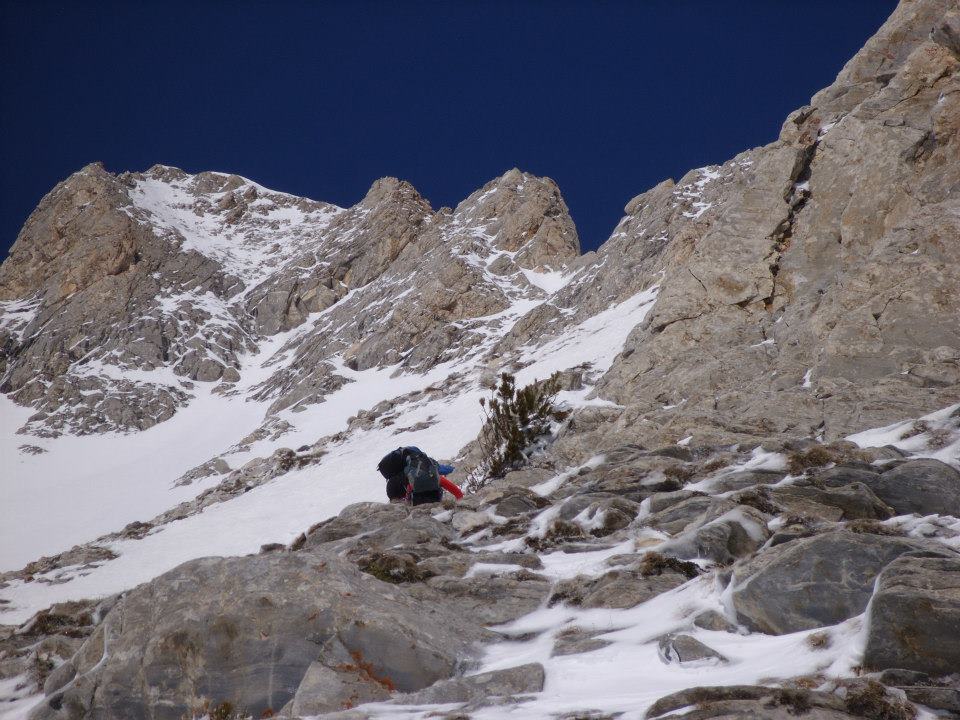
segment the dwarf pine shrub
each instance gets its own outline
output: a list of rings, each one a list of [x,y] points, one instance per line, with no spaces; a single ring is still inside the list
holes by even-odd
[[[480,489],[489,479],[501,477],[511,470],[517,469],[527,464],[531,455],[542,447],[552,432],[555,424],[565,419],[568,413],[556,407],[555,403],[560,387],[559,373],[555,373],[548,380],[533,383],[522,388],[517,389],[514,375],[503,373],[491,399],[480,399],[486,418],[479,440],[483,456],[482,471],[474,476],[469,484],[471,490]]]

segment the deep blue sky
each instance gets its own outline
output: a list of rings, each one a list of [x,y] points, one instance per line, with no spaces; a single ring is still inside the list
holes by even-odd
[[[358,201],[375,178],[391,174],[411,181],[436,207],[451,205],[512,166],[556,179],[572,212],[585,248],[594,248],[609,235],[626,201],[661,180],[774,140],[785,115],[826,84],[893,10],[894,0],[746,0],[601,2],[549,0],[498,2],[175,2],[0,2],[0,251],[9,246],[32,208],[55,183],[90,161],[102,160],[110,171],[142,170],[155,163],[240,173],[272,188],[348,206]]]

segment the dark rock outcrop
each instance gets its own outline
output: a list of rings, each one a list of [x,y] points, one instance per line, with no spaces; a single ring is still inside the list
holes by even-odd
[[[904,556],[889,564],[880,575],[868,614],[869,629],[863,663],[869,669],[901,668],[937,675],[953,674],[960,666],[960,557],[926,557]]]
[[[902,554],[924,550],[929,546],[919,541],[903,538],[835,531],[779,545],[760,554],[735,570],[733,600],[739,621],[754,630],[775,634],[782,634],[834,624],[863,612],[870,599],[875,579],[886,566]]]
[[[935,514],[954,515],[960,513],[960,472],[939,460],[928,459],[910,460],[884,473],[867,483],[875,494],[899,514],[917,513],[921,515]]]

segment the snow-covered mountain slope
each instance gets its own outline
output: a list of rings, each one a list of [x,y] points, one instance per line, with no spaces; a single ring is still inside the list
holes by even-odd
[[[127,281],[129,322],[104,322],[97,341],[79,340],[85,352],[51,381],[45,364],[35,376],[38,343],[51,347],[51,335],[72,333],[70,314],[95,312],[89,303],[113,304],[98,285],[116,283],[109,275],[60,298],[61,275],[73,268],[17,268],[38,221],[33,218],[7,266],[8,275],[45,274],[39,306],[60,303],[56,312],[42,310],[24,324],[21,305],[11,305],[9,326],[24,345],[8,355],[7,386],[15,389],[4,401],[5,506],[15,510],[3,528],[3,566],[8,570],[159,515],[238,475],[235,471],[282,448],[310,448],[310,465],[242,499],[261,525],[229,540],[237,523],[228,512],[214,528],[215,508],[129,545],[165,561],[145,563],[117,547],[140,571],[135,578],[111,563],[111,572],[136,583],[197,554],[248,552],[266,541],[285,541],[350,502],[380,498],[382,481],[372,470],[385,448],[420,443],[439,456],[452,457],[475,437],[480,425],[481,380],[506,359],[492,350],[513,325],[575,277],[576,233],[553,183],[513,171],[477,192],[455,210],[433,213],[408,184],[380,180],[360,205],[347,211],[272,192],[240,178],[210,173],[191,177],[167,167],[117,179],[91,165],[56,189],[44,204],[83,203],[82,213],[91,206],[88,193],[127,195],[130,203],[107,209],[129,234],[131,256],[161,258],[136,272],[146,289]],[[573,326],[565,341],[522,350],[528,380],[589,361],[605,369],[656,296],[653,290]],[[181,269],[185,262],[215,266],[203,284]],[[179,398],[166,420],[156,415],[160,393]],[[178,540],[171,528],[207,535],[207,542]],[[33,401],[39,413],[16,405],[39,387],[44,394]],[[74,396],[52,395],[54,385],[78,390]],[[107,403],[120,407],[125,416],[100,410]],[[60,403],[54,412],[44,411],[53,396]],[[132,432],[128,417],[146,427]],[[65,415],[80,424],[62,424]]]
[[[945,489],[960,458],[960,62],[955,11],[946,0],[905,3],[829,87],[788,118],[777,141],[639,194],[600,251],[581,256],[575,227],[554,182],[511,169],[452,208],[433,209],[408,183],[385,177],[350,209],[275,192],[239,176],[157,166],[144,173],[114,174],[90,164],[53,189],[30,216],[0,272],[0,625],[19,624],[53,603],[104,597],[146,583],[196,557],[255,554],[264,544],[296,545],[303,532],[342,511],[343,540],[360,537],[346,518],[380,512],[350,504],[385,499],[376,461],[395,446],[416,445],[468,472],[477,464],[482,399],[503,370],[526,384],[561,372],[561,399],[573,411],[535,462],[536,483],[515,516],[500,508],[503,488],[466,501],[466,512],[421,519],[452,544],[417,563],[463,552],[511,559],[542,572],[542,592],[578,577],[608,578],[618,554],[637,555],[645,548],[698,561],[709,574],[644,604],[613,613],[546,608],[503,629],[507,642],[489,647],[481,668],[496,672],[521,657],[546,667],[547,691],[518,718],[583,709],[586,687],[601,687],[583,664],[646,663],[656,652],[649,634],[672,626],[664,605],[731,612],[729,563],[751,563],[775,548],[758,542],[808,516],[782,540],[849,529],[850,520],[887,518],[870,489],[843,490],[871,508],[864,516],[837,515],[837,497],[809,500],[828,481],[782,464],[816,446],[823,460],[880,487],[906,458],[934,458]],[[769,653],[797,652],[803,668],[849,674],[865,641],[862,609],[831,625],[837,644],[828,655],[807,651],[805,636],[729,637],[728,629],[687,630],[742,664],[709,671],[716,684],[758,683],[787,671],[761,662]],[[908,537],[955,550],[955,512],[922,513],[906,501],[889,526]],[[704,670],[672,668],[626,699],[617,695],[597,709],[639,716],[662,689],[689,687]],[[709,558],[683,544],[702,527],[734,527],[745,546]],[[585,642],[600,634],[613,643],[593,656],[554,656],[554,641],[575,635]],[[546,537],[560,518],[592,547],[551,547]],[[685,525],[663,517],[648,525],[654,495],[657,503],[689,502]],[[629,515],[613,545],[604,546],[607,519]],[[723,485],[738,472],[771,489]],[[498,717],[502,709],[477,709],[478,717]],[[854,446],[896,446],[857,454]]]

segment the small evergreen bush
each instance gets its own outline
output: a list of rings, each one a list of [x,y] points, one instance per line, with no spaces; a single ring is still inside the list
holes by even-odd
[[[563,421],[568,413],[556,407],[555,401],[560,388],[559,372],[548,379],[517,389],[514,375],[503,373],[492,398],[479,400],[487,417],[479,439],[483,460],[480,467],[468,483],[468,489],[475,491],[483,486],[491,479],[501,477],[511,470],[517,469],[527,464],[531,455],[545,445],[545,441],[553,431],[555,423]]]

